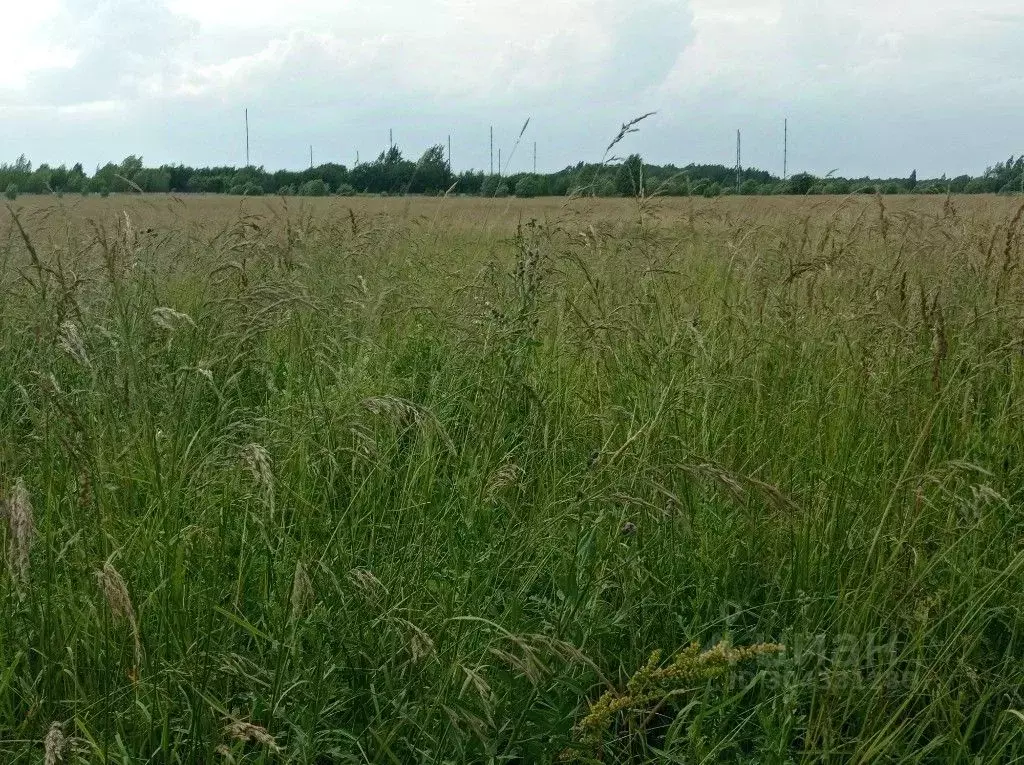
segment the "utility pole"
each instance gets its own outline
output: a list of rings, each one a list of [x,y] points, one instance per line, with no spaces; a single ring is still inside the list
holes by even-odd
[[[355,165],[359,167],[360,161],[359,152],[357,148],[356,154]]]
[[[502,172],[501,153],[501,149],[499,146],[498,151],[498,174],[500,178]]]
[[[741,184],[741,175],[742,171],[741,166],[741,131],[737,129],[736,144],[736,163],[735,167],[736,179],[736,192],[739,193]]]
[[[490,174],[493,175],[494,173],[494,158],[493,135],[493,125],[490,128]]]
[[[314,146],[310,145],[310,167],[311,171],[314,167],[313,152],[313,147]]]
[[[784,121],[784,157],[783,180],[785,181],[788,177],[788,117]]]
[[[536,174],[537,172],[537,143],[538,142],[534,141],[533,146],[533,173]]]
[[[245,136],[246,146],[245,153],[246,163],[246,167],[250,167],[250,154],[249,131],[248,114],[248,110],[246,107],[245,112]]]
[[[450,133],[447,138],[448,150],[447,154],[448,166],[449,172],[452,172],[451,151],[451,138]]]

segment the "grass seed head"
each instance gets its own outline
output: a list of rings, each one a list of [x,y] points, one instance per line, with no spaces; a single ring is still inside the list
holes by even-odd
[[[142,653],[140,633],[136,614],[126,582],[110,561],[106,561],[101,570],[96,573],[97,578],[103,590],[110,611],[116,619],[127,621],[132,632],[134,645],[136,675],[142,660]]]
[[[8,523],[8,549],[7,553],[8,563],[13,576],[22,585],[27,584],[30,570],[30,552],[35,530],[33,509],[23,479],[18,478],[6,504],[6,511]]]
[[[279,753],[283,750],[273,736],[263,726],[239,720],[233,720],[224,726],[224,733],[230,739],[235,741],[256,743],[262,745],[272,752]]]
[[[58,334],[57,343],[62,350],[79,364],[84,367],[90,367],[90,360],[78,326],[72,321],[68,320],[62,323]]]
[[[44,761],[45,765],[57,765],[64,761],[64,754],[69,742],[68,738],[64,735],[62,723],[54,721],[51,725],[44,740]]]

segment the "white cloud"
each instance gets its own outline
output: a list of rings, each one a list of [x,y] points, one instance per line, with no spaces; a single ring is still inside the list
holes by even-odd
[[[1017,0],[867,2],[850,0],[398,0],[374,3],[304,0],[34,0],[4,12],[13,29],[13,63],[0,70],[0,144],[43,161],[79,158],[92,163],[137,153],[152,161],[237,162],[241,109],[252,111],[254,157],[269,166],[298,164],[314,142],[324,154],[350,162],[360,146],[364,158],[378,152],[390,126],[410,154],[454,134],[456,166],[488,166],[486,132],[493,123],[506,153],[525,116],[534,116],[527,140],[539,139],[541,165],[548,168],[598,156],[619,124],[642,111],[659,110],[623,148],[642,151],[654,161],[731,161],[735,128],[743,128],[746,162],[780,171],[777,131],[784,114],[791,118],[793,168],[869,172],[976,170],[1016,149],[1024,110],[1024,9]]]

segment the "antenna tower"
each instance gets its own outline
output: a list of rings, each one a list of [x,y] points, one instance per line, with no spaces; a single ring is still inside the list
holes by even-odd
[[[736,190],[738,194],[740,192],[742,168],[741,161],[741,131],[737,129],[736,140],[736,162],[735,166],[736,180]]]
[[[788,176],[788,118],[784,120],[784,157],[783,180],[787,180]]]

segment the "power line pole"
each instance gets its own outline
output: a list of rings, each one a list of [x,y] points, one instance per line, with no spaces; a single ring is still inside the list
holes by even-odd
[[[493,134],[493,125],[490,128],[490,174],[493,175],[494,173],[494,157]]]
[[[499,146],[498,151],[498,174],[500,178],[502,171],[501,153],[501,149]]]
[[[393,136],[393,130],[389,128],[389,151],[394,147]]]
[[[536,174],[537,172],[537,143],[538,142],[534,141],[533,146],[533,173]]]
[[[314,146],[310,145],[310,167],[311,171],[314,167],[313,154],[313,147]]]
[[[784,159],[783,180],[785,181],[788,177],[788,117],[784,121]]]
[[[245,135],[246,147],[245,151],[246,163],[246,167],[250,167],[250,150],[249,133],[248,110],[246,107],[245,112]]]
[[[738,128],[737,132],[736,143],[736,163],[735,167],[736,179],[736,192],[739,193],[741,184],[741,175],[742,171],[741,166],[741,132]]]
[[[448,167],[450,173],[452,171],[451,152],[451,138],[450,133],[447,138],[448,148],[447,158],[448,162]]]
[[[358,149],[356,151],[356,155],[355,164],[357,167],[360,163],[360,160],[359,153]]]

